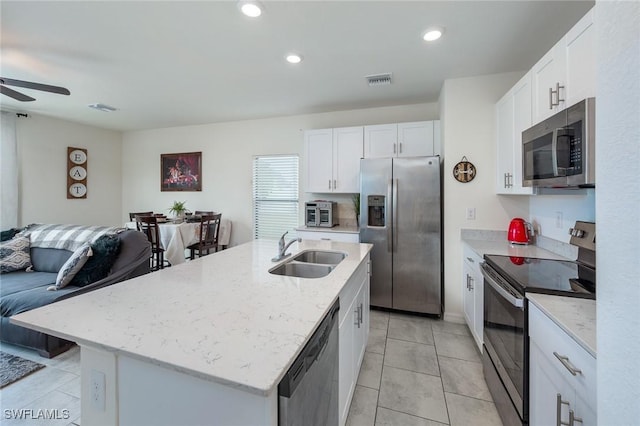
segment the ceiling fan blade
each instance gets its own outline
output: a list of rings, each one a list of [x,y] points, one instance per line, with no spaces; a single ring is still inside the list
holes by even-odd
[[[12,79],[0,77],[0,81],[5,85],[15,86],[20,87],[49,92],[59,94],[66,95],[70,95],[70,91],[64,87],[49,85],[38,83]]]
[[[34,101],[36,99],[11,89],[2,85],[0,85],[0,93],[1,93],[22,102]]]

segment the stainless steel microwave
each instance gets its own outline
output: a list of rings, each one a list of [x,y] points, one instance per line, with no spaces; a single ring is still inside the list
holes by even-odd
[[[332,227],[338,225],[337,210],[337,203],[328,201],[315,201],[311,202],[307,202],[305,206],[305,222],[307,227]]]
[[[552,116],[522,133],[522,145],[523,186],[554,188],[571,187],[595,187],[595,98],[588,98]]]

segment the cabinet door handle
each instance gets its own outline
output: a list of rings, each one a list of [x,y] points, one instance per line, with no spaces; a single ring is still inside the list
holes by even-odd
[[[470,257],[466,257],[467,260],[472,263],[475,263],[474,259]]]
[[[319,238],[322,240],[331,241],[331,238]]]
[[[570,364],[569,359],[567,356],[563,356],[554,351],[553,353],[554,355],[570,373],[574,376],[576,376],[576,374],[582,374],[581,370],[576,368],[572,365]]]
[[[363,322],[363,303],[361,303],[359,307],[359,321],[361,325]]]
[[[549,109],[552,109],[554,105],[553,100],[553,89],[551,88],[549,88]]]
[[[507,175],[509,174],[505,173],[504,172],[503,185],[506,190],[508,184],[507,183]]]
[[[331,179],[329,179],[328,184],[328,189],[331,190]]]
[[[359,328],[361,328],[360,321],[360,317],[359,312],[360,308],[358,306],[354,311],[355,316],[355,320],[354,325],[355,325]]]
[[[560,102],[564,102],[566,100],[560,98],[560,89],[564,89],[566,87],[559,84],[561,83],[557,82],[556,85],[556,105],[559,105]]]
[[[395,142],[393,145],[393,153],[396,154],[397,152],[397,145]]]
[[[337,186],[337,181],[335,180],[333,180],[333,189],[335,190]]]
[[[574,426],[575,421],[576,422],[583,423],[583,419],[575,416],[574,410],[570,410],[569,413],[569,424],[570,426]]]
[[[468,291],[469,289],[470,283],[469,285],[470,280],[470,277],[467,273],[466,276],[466,286]]]
[[[470,284],[469,282],[470,291],[472,291],[474,288],[474,281],[473,277],[469,276],[469,280]]]
[[[399,143],[399,152],[401,155],[402,151],[402,143]]]
[[[564,404],[568,406],[569,406],[569,402],[567,401],[563,401],[560,393],[557,394],[556,421],[556,426],[568,426],[571,424],[568,422],[563,422],[561,417],[562,415],[562,405]]]

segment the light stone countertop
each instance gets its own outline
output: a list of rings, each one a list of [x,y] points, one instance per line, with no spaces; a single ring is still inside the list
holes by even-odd
[[[549,318],[566,332],[580,345],[593,356],[596,357],[597,350],[596,341],[596,301],[594,300],[541,294],[527,293],[527,299],[543,311]]]
[[[288,251],[293,254],[308,249],[334,250],[347,253],[347,257],[325,278],[309,279],[272,275],[267,271],[278,264],[270,260],[277,252],[277,241],[254,241],[185,263],[23,313],[11,318],[13,323],[86,345],[135,358],[194,376],[231,386],[260,395],[267,395],[274,390],[306,342],[311,336],[347,281],[371,249],[372,245],[309,240],[293,244]]]
[[[482,257],[486,254],[536,258],[559,260],[571,260],[567,258],[534,245],[518,245],[509,243],[506,239],[497,241],[493,240],[485,240],[463,239],[462,242],[467,245]]]
[[[359,234],[359,228],[355,226],[355,224],[351,225],[347,224],[348,225],[338,225],[330,228],[328,227],[314,227],[302,226],[295,229],[298,231],[325,232],[350,233],[354,233]]]

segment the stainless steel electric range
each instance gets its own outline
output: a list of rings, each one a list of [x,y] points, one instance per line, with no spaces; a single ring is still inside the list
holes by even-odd
[[[570,243],[578,247],[578,259],[574,261],[567,261],[494,255],[485,255],[481,266],[484,277],[484,340],[483,363],[484,375],[499,413],[505,426],[528,424],[529,404],[529,361],[528,308],[527,293],[537,293],[594,299],[596,295],[595,262],[595,223],[578,221],[570,231],[571,237]]]

